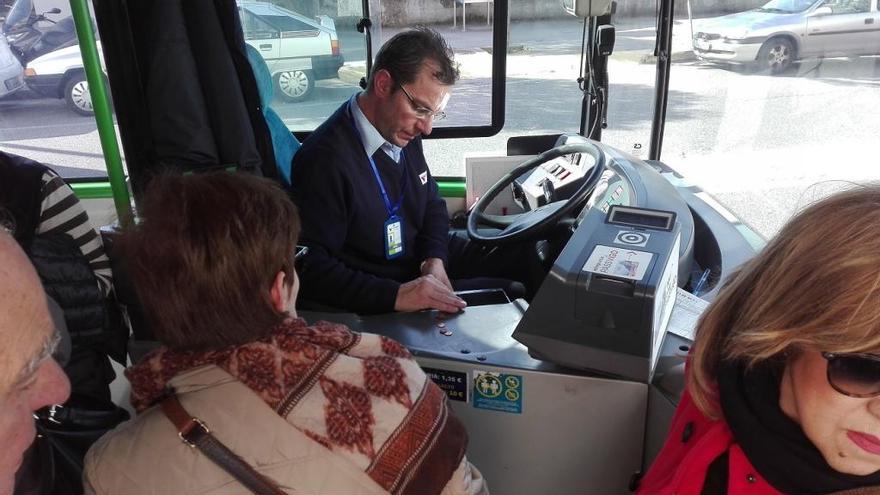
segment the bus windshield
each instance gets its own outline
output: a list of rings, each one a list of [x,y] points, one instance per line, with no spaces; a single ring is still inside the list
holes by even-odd
[[[880,123],[875,107],[878,102],[880,31],[860,28],[869,22],[880,23],[876,0],[828,0],[821,3],[831,14],[809,15],[810,1],[773,0],[755,12],[755,1],[717,2],[694,0],[674,13],[670,83],[661,161],[712,194],[731,211],[768,238],[794,210],[849,182],[875,180],[878,174],[864,157]],[[467,157],[505,153],[509,137],[579,132],[586,86],[580,78],[591,71],[582,57],[585,20],[568,15],[554,0],[523,0],[506,4],[510,19],[507,43],[503,126],[493,135],[454,131],[490,127],[494,106],[503,102],[492,94],[498,77],[492,72],[497,6],[494,2],[444,0],[423,8],[405,0],[382,2],[382,10],[370,11],[372,43],[369,51],[358,25],[365,14],[360,3],[359,2],[237,1],[245,41],[259,51],[271,70],[275,96],[271,104],[287,126],[302,139],[359,89],[367,67],[366,58],[397,32],[412,26],[429,25],[441,33],[452,46],[462,75],[445,110],[448,117],[436,124],[424,150],[435,177],[465,177]],[[25,155],[68,171],[67,176],[102,175],[104,164],[78,48],[75,44],[37,55],[18,68],[10,64],[0,92],[0,149]],[[608,63],[608,103],[604,118],[587,124],[602,127],[602,141],[638,157],[647,158],[654,111],[656,71],[656,4],[618,2],[610,22],[616,27],[616,42]],[[55,21],[70,15],[61,1],[62,13],[46,15]],[[780,11],[792,12],[791,16],[774,15]]]

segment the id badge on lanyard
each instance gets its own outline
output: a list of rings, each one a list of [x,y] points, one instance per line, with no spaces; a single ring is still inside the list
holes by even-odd
[[[388,217],[383,225],[384,249],[385,259],[391,260],[399,257],[405,253],[404,236],[404,228],[402,219],[398,214],[406,192],[407,169],[402,153],[401,158],[401,164],[403,167],[402,181],[400,189],[400,196],[396,203],[392,204],[382,181],[375,163],[372,157],[368,158],[378,184],[383,200]]]
[[[397,213],[402,205],[406,191],[407,183],[407,166],[403,150],[401,149],[400,164],[403,168],[400,187],[400,196],[396,203],[392,204],[378,170],[375,162],[371,155],[367,157],[381,194],[388,217],[383,226],[384,250],[386,260],[391,260],[400,257],[405,253],[404,238],[404,230],[402,218]],[[353,116],[350,112],[352,125],[355,129],[355,134],[360,142],[361,140]]]
[[[395,214],[388,218],[384,224],[385,240],[385,257],[390,260],[399,257],[404,253],[403,230],[403,226],[402,219]]]

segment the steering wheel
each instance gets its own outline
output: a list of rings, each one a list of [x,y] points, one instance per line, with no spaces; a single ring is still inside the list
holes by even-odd
[[[523,163],[498,180],[475,204],[467,220],[467,231],[470,238],[485,245],[498,245],[512,243],[538,237],[552,229],[556,224],[584,201],[592,192],[598,183],[605,168],[605,154],[594,144],[586,142],[557,146]],[[583,183],[569,199],[552,202],[530,211],[519,214],[499,216],[486,214],[486,209],[495,197],[516,179],[525,173],[543,164],[559,157],[574,153],[583,153],[594,157],[595,164],[584,179]],[[482,234],[477,230],[481,224],[501,230],[490,234]]]

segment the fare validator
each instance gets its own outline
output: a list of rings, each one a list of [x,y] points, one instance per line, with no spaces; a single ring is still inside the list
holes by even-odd
[[[682,231],[675,212],[623,205],[611,205],[606,211],[591,208],[572,236],[583,238],[567,245],[584,247],[575,251],[564,248],[512,337],[527,346],[532,357],[550,360],[562,365],[650,383],[673,307],[679,280],[679,255]]]

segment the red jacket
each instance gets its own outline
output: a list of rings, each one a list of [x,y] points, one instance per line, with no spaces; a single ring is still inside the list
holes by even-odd
[[[709,466],[717,457],[727,451],[729,455],[729,469],[728,494],[780,494],[753,467],[734,438],[726,422],[722,420],[710,420],[697,408],[686,390],[676,410],[665,444],[642,480],[636,493],[650,495],[700,495]]]

